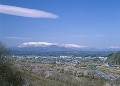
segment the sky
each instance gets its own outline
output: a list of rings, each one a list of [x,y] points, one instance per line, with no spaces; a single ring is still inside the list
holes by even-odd
[[[114,47],[120,47],[120,39],[119,41],[120,35],[120,0],[1,0],[0,3],[0,40],[4,43],[9,47],[16,47],[23,43],[28,42],[46,42],[64,44],[74,44],[82,46],[86,46],[94,48],[106,48],[111,46]]]

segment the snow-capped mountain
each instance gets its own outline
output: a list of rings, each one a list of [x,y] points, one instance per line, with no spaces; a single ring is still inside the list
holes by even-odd
[[[20,47],[18,48],[29,47],[46,47],[54,45],[58,46],[58,44],[57,43],[53,43],[41,42],[25,42],[27,43],[23,43],[17,47]]]
[[[15,49],[20,50],[34,51],[71,51],[75,50],[82,49],[86,48],[88,46],[81,46],[74,44],[61,44],[55,43],[41,42],[25,42],[27,43],[23,43],[18,46],[19,47]]]
[[[55,46],[69,48],[85,48],[87,46],[81,46],[73,44],[59,44],[55,43],[41,42],[25,42],[27,43],[23,43],[17,47],[20,47],[18,48],[31,47],[46,47]]]
[[[42,51],[40,52],[45,51],[43,52],[50,51],[77,51],[75,50],[80,51],[120,51],[120,47],[110,46],[112,47],[104,48],[91,48],[86,46],[82,46],[74,44],[61,44],[55,43],[41,42],[28,42],[20,44],[17,48],[14,48],[14,50],[19,50],[34,51]]]

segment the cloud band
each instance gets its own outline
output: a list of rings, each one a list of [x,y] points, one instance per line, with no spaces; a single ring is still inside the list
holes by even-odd
[[[1,5],[0,3],[0,13],[9,14],[10,15],[21,16],[26,17],[39,18],[57,18],[58,16],[54,14],[43,11],[38,10],[34,9],[25,8],[13,6],[5,5]]]

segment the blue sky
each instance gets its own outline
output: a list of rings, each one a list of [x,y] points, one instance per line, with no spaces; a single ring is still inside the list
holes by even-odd
[[[24,11],[27,7],[27,10],[32,9],[37,10],[37,12],[32,14],[25,11],[21,14],[18,12],[18,14],[12,11],[6,11],[7,8],[3,7],[2,8],[2,13],[0,8],[0,40],[1,40],[9,47],[15,47],[25,42],[49,42],[63,44],[76,44],[82,46],[86,46],[96,48],[105,48],[111,46],[115,46],[120,47],[120,39],[119,41],[120,35],[120,0],[1,0],[0,3],[2,6],[4,5],[9,8],[11,8],[8,6],[11,6],[19,11],[22,7]],[[39,14],[42,10],[42,14],[44,15]],[[15,7],[20,7],[20,9],[19,8]],[[3,11],[4,8],[4,13]],[[46,14],[49,13],[51,14]]]

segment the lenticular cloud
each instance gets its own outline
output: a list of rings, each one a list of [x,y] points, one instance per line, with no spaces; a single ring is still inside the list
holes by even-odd
[[[8,14],[11,15],[20,16],[27,17],[40,18],[57,18],[58,16],[54,14],[43,11],[38,10],[34,9],[25,8],[13,6],[5,5],[0,5],[0,13]]]

